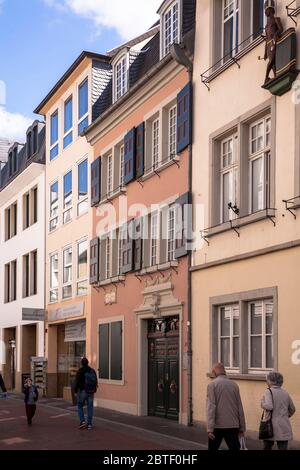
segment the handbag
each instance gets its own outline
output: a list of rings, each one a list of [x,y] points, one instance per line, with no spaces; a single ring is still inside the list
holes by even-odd
[[[273,426],[272,421],[272,417],[273,411],[270,412],[270,418],[266,420],[265,417],[265,411],[264,409],[262,416],[259,429],[259,439],[262,440],[268,440],[273,438],[274,436]],[[274,409],[274,403],[273,394],[270,388],[269,390],[270,392],[272,397],[273,407]]]

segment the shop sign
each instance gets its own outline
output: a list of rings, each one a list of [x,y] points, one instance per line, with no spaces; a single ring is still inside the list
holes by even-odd
[[[65,342],[85,341],[86,339],[86,322],[84,321],[75,321],[77,322],[72,322],[66,323],[65,328]]]
[[[26,308],[22,308],[22,320],[25,321],[44,321],[45,319],[45,311],[44,309]]]
[[[61,308],[50,310],[49,309],[48,316],[48,321],[52,321],[50,322],[57,321],[67,319],[69,318],[80,317],[84,315],[84,302],[80,302],[75,304],[71,304]]]

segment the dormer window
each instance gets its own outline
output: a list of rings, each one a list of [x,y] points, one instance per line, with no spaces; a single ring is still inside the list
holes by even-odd
[[[36,125],[33,129],[33,137],[32,141],[33,145],[33,154],[35,154],[37,152],[38,148],[38,129]]]
[[[167,3],[166,8],[161,15],[161,30],[162,34],[161,47],[161,56],[162,58],[170,52],[170,48],[173,43],[180,43],[180,4],[179,0]]]
[[[27,137],[27,158],[30,158],[32,153],[32,136],[31,132],[28,132]]]
[[[120,98],[126,93],[127,89],[127,55],[123,55],[114,66],[114,101],[116,101]]]

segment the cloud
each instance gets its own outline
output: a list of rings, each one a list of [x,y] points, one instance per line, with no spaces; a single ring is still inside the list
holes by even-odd
[[[0,138],[6,138],[10,140],[14,140],[24,142],[27,128],[29,127],[33,120],[21,114],[15,113],[11,113],[4,108],[0,106]]]
[[[91,20],[95,25],[97,30],[104,28],[112,28],[116,30],[124,41],[131,38],[149,28],[157,19],[156,12],[163,0],[43,0],[47,5],[52,7],[64,9],[66,7],[78,16]]]
[[[4,4],[5,0],[0,0],[0,14],[2,10],[2,5]]]

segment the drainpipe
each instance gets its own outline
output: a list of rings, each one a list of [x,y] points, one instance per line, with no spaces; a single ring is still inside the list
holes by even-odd
[[[188,383],[188,403],[187,422],[188,426],[193,426],[193,409],[192,380],[192,274],[191,270],[192,264],[192,252],[189,248],[188,253],[188,267],[187,280],[188,284],[187,303],[188,314],[187,327],[187,351],[188,363],[187,367]],[[186,68],[189,76],[189,81],[193,84],[193,64],[187,55],[183,47],[178,44],[173,44],[170,51],[173,59]],[[193,164],[192,153],[193,131],[193,116],[192,119],[192,138],[188,150],[189,157],[188,174],[188,190],[191,195],[192,193],[192,170]],[[191,108],[193,109],[193,91],[191,100],[192,104]],[[191,111],[192,117],[193,115],[193,111]]]

